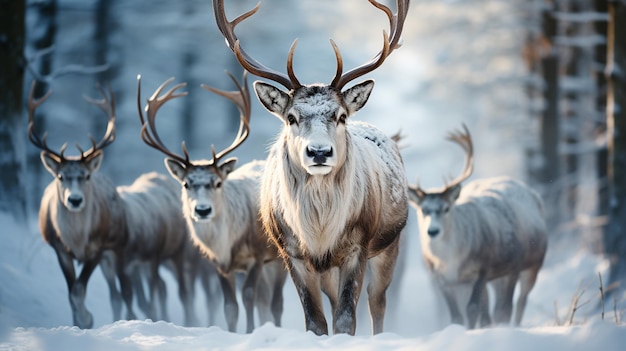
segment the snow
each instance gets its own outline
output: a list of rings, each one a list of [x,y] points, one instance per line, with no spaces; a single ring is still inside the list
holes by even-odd
[[[112,322],[106,284],[98,269],[93,275],[87,289],[87,306],[94,315],[95,329],[83,330],[71,326],[71,316],[65,284],[52,249],[40,239],[34,222],[27,227],[5,214],[0,214],[0,241],[4,242],[0,249],[0,325],[0,350],[211,350],[215,349],[246,350],[293,349],[388,350],[418,349],[423,350],[482,350],[495,348],[512,351],[523,350],[623,350],[626,343],[626,324],[616,322],[612,303],[607,302],[604,320],[599,311],[598,272],[606,276],[608,265],[605,260],[584,250],[556,248],[549,253],[545,265],[531,294],[522,327],[501,326],[479,330],[469,330],[457,325],[446,325],[447,311],[435,295],[419,253],[419,242],[410,234],[403,239],[401,263],[390,291],[385,333],[371,337],[364,297],[360,300],[357,336],[338,335],[318,336],[304,330],[303,312],[293,285],[289,280],[285,288],[285,310],[281,329],[269,323],[258,327],[250,335],[242,334],[244,319],[240,312],[238,333],[227,332],[221,311],[217,311],[219,326],[203,327],[182,327],[182,308],[174,293],[169,293],[168,302],[172,322],[141,320]],[[580,307],[569,326],[571,300],[582,291]],[[199,317],[206,321],[207,313],[201,298],[197,296]],[[171,277],[164,274],[170,291],[176,291]],[[616,313],[621,320],[624,309],[622,301]],[[409,226],[416,225],[412,215]],[[553,311],[556,305],[558,309],[558,318]]]
[[[489,350],[496,349],[513,351],[520,350],[622,350],[626,341],[624,329],[606,322],[596,321],[583,327],[554,327],[538,329],[521,329],[503,328],[468,332],[460,326],[451,326],[425,337],[402,338],[392,333],[384,333],[374,336],[361,336],[353,337],[345,335],[318,337],[311,333],[295,332],[268,324],[259,327],[249,335],[228,333],[216,327],[206,328],[184,328],[165,322],[122,321],[94,330],[80,330],[75,327],[61,327],[50,329],[17,329],[6,344],[0,344],[0,347],[45,350],[71,350],[75,349],[88,350],[170,350],[174,351],[215,350],[285,350],[289,349],[308,350],[382,351],[389,350],[453,350],[457,351],[474,350]]]
[[[475,331],[447,323],[447,311],[433,289],[421,257],[414,212],[412,208],[389,296],[384,334],[371,336],[365,297],[360,297],[356,335],[316,336],[304,330],[303,312],[295,289],[289,279],[285,287],[285,307],[281,329],[266,323],[247,336],[241,307],[237,334],[226,331],[222,310],[215,311],[217,326],[182,328],[183,315],[172,276],[165,270],[171,322],[142,320],[113,322],[106,284],[99,269],[93,273],[87,288],[86,306],[94,315],[94,330],[73,328],[66,286],[53,250],[41,239],[34,212],[27,223],[17,223],[10,216],[0,213],[0,350],[273,350],[277,349],[408,350],[620,350],[626,349],[625,302],[617,299],[617,324],[612,301],[606,301],[605,319],[601,319],[598,274],[608,277],[608,262],[578,236],[551,238],[545,264],[531,293],[521,328],[503,326]],[[536,121],[530,120],[523,85],[527,78],[519,53],[524,31],[518,2],[507,0],[413,0],[405,27],[403,43],[380,68],[363,79],[374,78],[377,83],[366,106],[353,117],[374,124],[388,134],[403,130],[402,152],[408,179],[427,188],[441,186],[443,177],[458,172],[464,163],[461,151],[443,138],[447,132],[466,122],[475,140],[475,177],[502,175],[525,178],[525,146],[536,141]],[[232,58],[214,24],[209,1],[118,1],[112,10],[120,30],[110,43],[122,68],[112,85],[118,92],[118,139],[107,149],[102,169],[117,184],[130,184],[141,172],[164,171],[163,156],[141,143],[134,95],[137,74],[142,74],[144,99],[170,75],[190,81],[189,95],[164,106],[159,124],[164,142],[174,150],[186,137],[192,158],[207,157],[210,144],[229,145],[237,130],[222,116],[232,105],[198,89],[201,82],[223,89],[233,89],[223,70],[235,71]],[[289,46],[296,36],[299,40],[293,67],[302,83],[331,79],[336,65],[328,39],[333,38],[341,49],[346,70],[366,61],[380,49],[381,32],[388,25],[378,11],[356,2],[328,0],[277,2],[266,0],[257,14],[236,28],[248,53],[274,69],[284,68]],[[52,148],[65,142],[88,145],[87,133],[100,136],[87,125],[94,108],[76,98],[83,92],[96,98],[91,77],[73,75],[55,78],[52,84],[55,94],[44,104]],[[85,16],[95,1],[63,0],[54,60],[56,70],[70,63],[89,66],[90,16]],[[252,131],[248,139],[236,153],[241,163],[263,157],[281,122],[267,113],[253,97]],[[175,116],[183,111],[183,102],[192,104],[193,126],[191,135],[184,135]],[[52,178],[42,172],[28,195],[36,209],[43,188]],[[253,7],[258,0],[226,2],[229,19]],[[209,315],[200,289],[195,293],[199,320],[206,321]],[[581,293],[580,306],[569,326],[572,299]],[[182,52],[194,53],[196,61],[187,68]],[[38,163],[37,150],[27,144],[31,157]]]

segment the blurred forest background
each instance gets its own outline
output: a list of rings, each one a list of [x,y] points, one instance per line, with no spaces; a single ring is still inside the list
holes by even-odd
[[[400,130],[405,137],[403,154],[409,180],[430,188],[440,186],[443,176],[454,175],[462,166],[463,154],[444,139],[446,132],[466,122],[476,142],[476,164],[473,178],[506,174],[528,182],[543,195],[551,230],[551,246],[564,242],[611,258],[611,282],[623,281],[626,271],[626,132],[626,76],[626,1],[596,0],[413,0],[403,34],[403,46],[369,77],[377,81],[368,105],[353,118],[372,122],[390,135]],[[145,171],[165,172],[162,155],[142,144],[137,113],[137,74],[142,76],[142,105],[160,83],[175,75],[175,83],[187,82],[188,96],[168,103],[160,112],[158,124],[165,143],[175,151],[184,139],[193,159],[209,157],[211,143],[218,148],[229,145],[238,125],[238,111],[224,99],[200,89],[201,82],[224,90],[235,88],[223,71],[227,70],[241,78],[241,69],[216,28],[210,0],[0,0],[0,209],[26,221],[35,217],[42,191],[51,178],[41,165],[38,151],[27,140],[26,96],[32,80],[38,80],[38,98],[51,88],[53,94],[36,112],[36,130],[49,133],[48,143],[54,150],[68,142],[68,155],[77,152],[73,144],[89,147],[89,134],[97,139],[103,134],[107,118],[82,98],[82,94],[99,99],[96,83],[109,84],[115,93],[117,110],[117,139],[106,151],[102,171],[117,184],[128,184]],[[302,0],[265,0],[257,14],[237,27],[238,36],[250,54],[271,68],[283,70],[291,41],[300,38],[293,65],[301,82],[329,81],[334,73],[335,60],[328,38],[333,38],[342,51],[345,67],[352,68],[371,58],[380,48],[387,19],[366,1]],[[265,157],[266,149],[281,123],[261,108],[254,98],[251,136],[236,153],[241,163]],[[227,0],[226,10],[230,19],[254,7],[256,0]],[[382,1],[393,8],[393,1]]]

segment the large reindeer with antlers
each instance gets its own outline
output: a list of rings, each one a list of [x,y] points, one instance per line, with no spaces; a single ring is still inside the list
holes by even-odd
[[[389,8],[373,0],[369,2],[387,15],[391,28],[390,34],[384,33],[383,49],[369,62],[343,74],[342,58],[337,45],[331,40],[337,61],[337,71],[330,85],[316,84],[302,85],[293,73],[292,63],[296,40],[288,53],[287,74],[272,70],[250,57],[241,46],[234,32],[235,26],[256,12],[260,5],[229,22],[226,18],[223,0],[214,0],[213,4],[217,25],[242,66],[253,74],[276,82],[288,89],[287,93],[260,80],[254,83],[256,95],[265,108],[285,123],[270,151],[262,178],[261,195],[261,216],[266,232],[281,254],[294,282],[304,310],[306,329],[318,334],[328,334],[321,298],[322,289],[331,300],[334,332],[354,334],[356,327],[356,308],[368,261],[372,272],[367,290],[374,334],[382,332],[387,289],[391,282],[398,252],[399,235],[406,223],[408,212],[407,185],[401,156],[395,142],[372,125],[350,120],[351,116],[365,105],[375,84],[371,79],[344,90],[347,83],[378,68],[394,49],[398,48],[409,0],[397,0],[397,14],[393,14]]]
[[[74,325],[83,328],[92,328],[94,318],[85,305],[85,298],[87,283],[93,271],[99,263],[104,250],[112,250],[120,255],[127,238],[125,209],[123,201],[110,180],[98,172],[103,158],[103,149],[115,140],[115,102],[113,94],[109,88],[109,96],[99,87],[103,100],[86,99],[104,111],[109,119],[105,135],[98,143],[91,137],[92,147],[84,152],[77,144],[80,156],[65,156],[66,143],[62,146],[60,152],[56,152],[49,148],[46,142],[46,135],[40,138],[34,131],[34,111],[52,94],[51,90],[42,97],[34,100],[35,81],[29,92],[28,111],[29,119],[28,134],[30,141],[41,150],[41,160],[44,166],[55,178],[46,188],[42,197],[39,213],[39,225],[43,238],[55,251],[67,284]],[[131,307],[132,303],[132,292],[129,279],[124,273],[123,262],[118,262],[115,268],[119,274],[122,294],[128,308],[127,316],[130,320],[135,317]],[[83,263],[83,267],[77,279],[73,260]]]
[[[465,168],[462,174],[445,185],[442,189],[425,190],[418,186],[409,185],[410,201],[418,207],[419,231],[423,256],[448,306],[452,321],[473,328],[480,316],[481,325],[485,326],[491,323],[488,308],[487,283],[493,281],[496,297],[494,317],[496,323],[509,323],[511,319],[514,289],[519,280],[520,291],[515,314],[515,324],[520,325],[529,292],[533,287],[545,256],[547,245],[547,233],[540,196],[522,182],[506,177],[479,179],[462,186],[463,182],[473,173],[473,147],[470,134],[464,124],[464,131],[451,132],[447,139],[462,147],[466,154]],[[461,296],[470,298],[463,311],[459,306]]]
[[[217,266],[224,295],[224,309],[229,331],[236,331],[238,312],[234,274],[240,270],[247,274],[241,291],[247,318],[247,332],[254,330],[254,306],[257,305],[261,322],[271,321],[280,326],[283,299],[282,290],[287,274],[277,257],[277,252],[267,241],[263,235],[258,214],[258,187],[260,173],[264,165],[264,161],[253,161],[235,169],[237,158],[222,159],[242,144],[248,136],[251,107],[245,72],[242,85],[234,77],[230,76],[237,86],[238,91],[223,91],[202,84],[203,88],[227,98],[236,104],[240,112],[240,125],[238,134],[230,146],[217,153],[212,145],[212,158],[208,160],[190,160],[186,145],[182,143],[183,157],[171,151],[162,143],[156,129],[155,120],[158,109],[169,100],[187,95],[187,92],[176,92],[187,83],[179,83],[161,96],[162,91],[174,78],[166,80],[148,100],[145,109],[147,117],[143,115],[140,96],[140,80],[137,91],[139,118],[143,125],[141,135],[145,143],[166,155],[165,164],[170,174],[182,184],[183,211],[194,242],[209,259]],[[257,299],[257,288],[261,281],[264,293]]]

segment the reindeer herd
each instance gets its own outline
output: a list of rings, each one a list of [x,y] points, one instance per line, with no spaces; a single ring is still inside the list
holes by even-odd
[[[365,280],[373,333],[382,333],[387,293],[401,247],[400,236],[406,226],[410,204],[417,210],[422,256],[438,290],[448,307],[452,322],[472,327],[511,323],[514,291],[519,281],[520,290],[513,323],[519,325],[547,249],[547,231],[539,195],[521,182],[505,177],[475,180],[462,186],[473,171],[473,142],[466,127],[447,136],[466,152],[465,172],[439,189],[426,190],[408,183],[396,137],[387,136],[371,124],[353,120],[352,116],[366,104],[375,84],[369,79],[345,89],[350,82],[377,69],[394,50],[398,50],[410,0],[397,0],[395,12],[375,0],[368,1],[387,16],[391,30],[383,32],[382,49],[368,62],[344,73],[340,48],[331,40],[338,67],[330,84],[301,84],[292,69],[296,41],[288,52],[286,73],[272,70],[248,55],[235,34],[235,26],[256,13],[260,5],[230,21],[226,17],[223,0],[212,0],[216,24],[244,71],[242,81],[230,76],[237,89],[229,92],[206,86],[202,88],[228,99],[238,107],[240,128],[231,145],[200,160],[191,160],[183,140],[182,155],[167,149],[158,134],[155,121],[158,110],[167,101],[187,95],[182,82],[163,92],[173,79],[166,80],[143,105],[138,77],[137,100],[142,141],[165,155],[164,165],[171,177],[153,172],[142,175],[130,186],[116,186],[98,171],[103,159],[103,149],[115,140],[115,97],[99,86],[102,100],[86,99],[104,112],[109,120],[104,137],[85,151],[77,145],[80,156],[64,156],[66,144],[56,153],[34,129],[34,111],[50,96],[51,92],[36,100],[34,81],[28,99],[28,136],[33,145],[41,149],[41,162],[54,177],[42,196],[39,217],[41,235],[54,250],[67,283],[74,326],[92,328],[94,318],[85,305],[86,283],[99,265],[108,283],[114,319],[134,317],[133,300],[149,319],[167,319],[165,282],[160,275],[161,266],[173,270],[186,325],[198,325],[193,303],[196,279],[201,281],[213,317],[220,297],[211,285],[221,285],[224,315],[229,330],[235,333],[239,314],[237,275],[244,275],[240,293],[247,317],[246,332],[254,330],[255,309],[261,323],[270,321],[280,327],[283,310],[283,287],[289,274],[302,304],[306,329],[319,335],[330,333],[322,302],[322,292],[330,301],[333,333],[355,334],[357,304]],[[254,82],[254,91],[261,105],[284,123],[264,160],[256,160],[237,167],[235,157],[223,158],[245,142],[250,132],[251,103],[246,73],[280,84],[285,90],[261,81]],[[496,300],[491,313],[488,286],[492,288]],[[77,277],[74,264],[82,268]]]

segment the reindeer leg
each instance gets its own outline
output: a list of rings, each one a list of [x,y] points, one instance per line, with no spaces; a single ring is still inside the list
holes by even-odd
[[[523,317],[528,295],[534,286],[537,278],[538,273],[542,265],[538,265],[521,272],[520,279],[520,291],[516,307],[515,316],[514,322],[516,326],[519,326]]]
[[[111,251],[105,251],[100,262],[100,267],[104,277],[109,289],[110,299],[112,310],[113,317],[113,321],[121,320],[122,298],[121,294],[119,291],[116,284],[115,261],[115,254]]]
[[[488,290],[484,289],[482,294],[481,295],[480,306],[481,304],[480,311],[479,320],[479,324],[481,328],[485,328],[490,326],[492,322],[489,310],[489,297]]]
[[[158,297],[158,301],[159,307],[158,305],[160,319],[166,321],[170,321],[167,306],[167,288],[165,280],[162,277],[159,270],[157,270],[157,289],[156,293]]]
[[[136,262],[134,266],[127,268],[131,270],[131,272],[129,275],[132,283],[134,297],[135,295],[137,299],[137,304],[139,308],[143,313],[146,317],[150,318],[150,303],[146,297],[143,280],[146,272],[145,262]]]
[[[272,263],[264,264],[261,272],[256,291],[255,301],[255,305],[257,309],[259,318],[259,324],[261,325],[267,322],[274,322],[272,311],[270,306],[271,302],[273,285],[273,279],[274,275]]]
[[[235,284],[234,273],[227,274],[227,275],[220,272],[219,276],[224,298],[224,311],[227,324],[229,332],[236,332],[237,327],[238,313],[239,308],[236,297]]]
[[[208,325],[210,326],[215,325],[216,313],[220,301],[217,289],[217,284],[214,279],[219,277],[214,265],[207,260],[205,261],[202,257],[203,262],[200,262],[199,273],[200,281],[205,293],[206,301],[208,312]]]
[[[328,329],[327,322],[324,315],[322,301],[319,275],[315,272],[313,272],[306,266],[302,260],[293,258],[289,258],[286,262],[291,276],[299,296],[304,312],[306,329],[311,331],[318,335],[328,334]]]
[[[469,330],[474,328],[480,312],[481,305],[480,301],[483,293],[486,288],[486,279],[484,270],[480,270],[479,274],[477,279],[473,285],[472,290],[466,311],[467,315],[468,326]]]
[[[116,258],[115,265],[116,263],[116,271],[120,285],[121,294],[126,306],[127,311],[126,320],[132,320],[137,318],[133,310],[133,291],[132,282],[126,270],[126,263],[124,259],[122,259],[123,255],[122,251],[118,250],[115,254]]]
[[[190,326],[197,325],[198,323],[193,306],[194,291],[189,286],[194,283],[193,276],[188,275],[185,269],[185,262],[184,251],[181,251],[182,255],[178,255],[173,259],[178,285],[179,298],[183,306],[185,315],[185,326]]]
[[[274,319],[275,326],[281,327],[281,319],[283,311],[284,301],[283,289],[287,276],[287,272],[285,269],[281,260],[276,260],[270,264],[275,266],[276,272],[273,282],[273,285],[271,290],[272,294],[271,308]]]
[[[243,286],[242,293],[242,298],[244,306],[246,311],[247,323],[247,333],[251,333],[254,329],[254,309],[256,298],[256,292],[259,281],[261,277],[263,266],[262,260],[257,260],[256,262],[248,272]]]
[[[395,265],[399,250],[399,239],[396,239],[394,242],[378,255],[370,259],[369,263],[371,271],[371,278],[367,288],[369,309],[372,323],[372,330],[373,334],[378,334],[383,332],[383,325],[386,306],[386,292],[392,281]]]
[[[158,258],[153,258],[145,262],[148,264],[148,303],[149,301],[147,317],[153,321],[159,320],[156,311],[156,296],[160,277],[158,270],[159,262]]]
[[[72,304],[72,299],[71,295],[76,279],[76,277],[73,259],[69,253],[65,251],[61,242],[55,236],[49,241],[57,256],[58,261],[66,282],[68,289],[68,296],[73,315],[77,314],[76,313]],[[75,319],[73,320],[74,325],[78,325]]]
[[[334,334],[343,333],[354,335],[356,330],[356,308],[362,287],[367,261],[367,251],[356,245],[352,250],[352,255],[346,257],[339,270],[339,296],[337,308],[333,316],[333,330]]]
[[[456,294],[453,288],[441,280],[443,279],[439,277],[435,277],[439,291],[441,292],[448,307],[450,314],[452,324],[464,325],[464,319],[462,315],[458,306]]]
[[[73,310],[74,324],[84,329],[93,327],[93,316],[87,309],[85,305],[85,299],[87,283],[90,277],[100,260],[100,255],[96,259],[88,260],[83,263],[83,267],[79,276],[72,288],[70,295],[70,301]]]
[[[493,283],[496,288],[496,299],[494,313],[494,319],[496,324],[509,324],[511,319],[513,304],[513,298],[514,292],[519,276],[518,271],[498,279]]]

